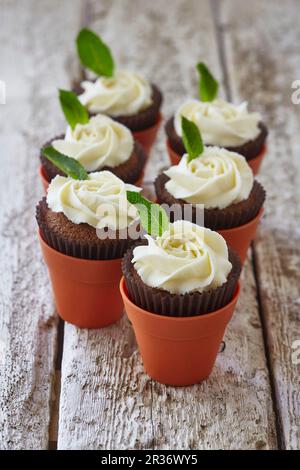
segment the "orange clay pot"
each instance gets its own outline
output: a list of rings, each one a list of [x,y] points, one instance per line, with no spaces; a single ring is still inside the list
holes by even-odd
[[[45,194],[47,194],[49,183],[47,179],[43,168],[42,165],[40,165],[39,170],[39,174]],[[143,181],[144,177],[144,171],[142,171],[140,178],[133,184],[137,186],[142,186]]]
[[[248,248],[251,242],[255,237],[258,224],[262,216],[263,212],[263,207],[254,219],[247,223],[238,227],[222,230],[218,230],[218,233],[222,235],[226,241],[228,245],[232,247],[236,251],[239,256],[243,265],[247,255]]]
[[[164,316],[149,312],[137,306],[129,299],[124,278],[121,278],[120,289],[126,312],[133,326],[145,369],[149,376],[161,383],[168,385],[181,386],[196,384],[207,378],[212,371],[226,327],[233,314],[239,293],[239,284],[231,302],[221,309],[214,312],[193,317],[174,317]]]
[[[267,146],[265,144],[259,155],[256,157],[248,161],[249,166],[251,167],[254,175],[258,173],[260,166],[265,155],[267,150]],[[177,165],[179,162],[181,157],[171,148],[170,143],[168,138],[166,142],[167,150],[169,155],[170,161],[172,165]]]
[[[150,153],[155,140],[162,121],[162,117],[161,113],[159,113],[157,121],[155,125],[146,129],[142,131],[133,132],[134,139],[136,139],[143,147],[148,157]]]
[[[251,167],[254,175],[258,174],[260,167],[267,150],[267,146],[265,145],[264,145],[260,153],[254,158],[248,161],[249,166]]]
[[[43,168],[41,164],[39,167],[39,174],[42,184],[44,191],[45,195],[46,194],[48,189],[49,183],[48,179],[47,178]]]
[[[169,139],[166,140],[166,145],[170,160],[172,166],[173,165],[178,165],[180,161],[181,157],[181,156],[174,151],[171,146],[170,143]]]
[[[121,259],[107,260],[86,260],[68,256],[57,251],[50,247],[42,238],[39,232],[39,239],[44,259],[48,267],[54,294],[57,310],[62,319],[79,327],[84,328],[100,328],[111,324],[119,320],[123,312],[123,303],[118,289],[118,285],[122,276],[121,269]]]

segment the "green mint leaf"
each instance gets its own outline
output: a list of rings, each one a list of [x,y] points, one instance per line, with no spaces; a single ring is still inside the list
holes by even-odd
[[[195,123],[182,116],[181,119],[182,133],[182,137],[185,148],[188,154],[188,162],[199,156],[204,151],[204,147],[201,135],[199,130]]]
[[[199,84],[198,83],[199,89],[199,93],[201,101],[208,102],[212,101],[216,98],[218,91],[218,83],[213,76],[207,67],[204,63],[197,63],[197,69],[200,75]]]
[[[169,227],[169,222],[168,215],[160,205],[153,203],[147,199],[143,197],[137,192],[131,191],[127,191],[127,200],[132,204],[136,206],[139,213],[140,218],[142,227],[147,231],[147,233],[153,237],[161,236]]]
[[[89,29],[83,28],[79,33],[76,39],[77,49],[79,58],[83,66],[91,70],[100,76],[105,76],[109,77],[113,76],[114,70],[114,62],[110,50],[107,45],[103,42],[99,36]]]
[[[75,128],[76,124],[85,124],[89,122],[89,116],[87,111],[81,103],[74,92],[70,91],[63,90],[59,89],[59,96],[60,104],[66,119],[72,130]]]
[[[43,155],[68,176],[72,177],[73,179],[80,180],[84,180],[88,178],[88,174],[83,166],[75,159],[67,156],[55,150],[52,146],[48,146],[43,149]]]

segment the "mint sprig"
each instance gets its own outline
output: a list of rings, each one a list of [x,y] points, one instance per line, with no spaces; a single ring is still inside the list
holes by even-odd
[[[199,156],[204,150],[204,146],[200,132],[198,128],[195,123],[182,116],[181,118],[182,134],[183,143],[186,150],[188,154],[188,162]]]
[[[200,75],[200,78],[198,83],[200,99],[204,102],[208,102],[212,101],[216,98],[218,91],[218,83],[213,76],[206,65],[201,62],[197,64],[197,69]]]
[[[97,34],[87,28],[83,28],[79,33],[76,39],[77,50],[79,58],[83,66],[91,70],[100,76],[104,76],[109,77],[113,76],[114,70],[114,61],[111,53],[109,48],[101,39]]]
[[[59,92],[59,98],[61,107],[66,119],[72,130],[75,128],[76,124],[85,124],[89,122],[89,116],[87,111],[81,103],[74,92],[60,89]]]
[[[74,179],[79,180],[84,180],[88,178],[88,174],[84,167],[75,159],[62,154],[56,150],[51,146],[47,146],[42,151],[44,156],[50,161],[59,169],[67,175]]]
[[[161,206],[150,201],[142,196],[137,192],[131,191],[127,191],[127,200],[132,204],[136,206],[139,213],[140,218],[142,227],[147,231],[147,233],[153,237],[161,236],[169,227],[169,219],[167,214]]]

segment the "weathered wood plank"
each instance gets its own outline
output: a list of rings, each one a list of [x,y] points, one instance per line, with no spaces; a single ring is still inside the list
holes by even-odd
[[[244,269],[242,280],[242,290],[237,309],[225,336],[226,348],[224,352],[219,355],[216,365],[210,379],[201,385],[183,389],[173,389],[169,387],[165,387],[153,382],[153,409],[155,448],[210,449],[269,449],[276,448],[276,438],[268,373],[262,349],[261,325],[257,314],[256,289],[251,264],[247,263]]]
[[[300,166],[299,161],[300,105],[293,104],[291,100],[291,85],[293,81],[300,78],[300,68],[299,55],[300,33],[299,29],[300,13],[299,2],[295,0],[264,2],[257,0],[243,4],[243,8],[239,9],[240,2],[232,0],[221,3],[221,14],[223,35],[228,61],[228,73],[233,97],[250,100],[253,108],[261,110],[270,129],[270,134],[267,157],[262,168],[260,178],[267,190],[267,200],[266,215],[255,244],[255,256],[257,276],[259,282],[261,304],[276,402],[278,425],[281,435],[281,445],[288,449],[300,449],[300,365],[292,362],[293,342],[300,339],[299,298],[300,272],[299,222],[300,216]]]
[[[144,373],[136,347],[134,335],[127,318],[123,318],[117,325],[100,330],[80,330],[70,325],[65,325],[65,342],[62,366],[62,388],[60,412],[58,449],[98,449],[147,448],[152,447],[151,396],[151,383]]]
[[[48,445],[49,405],[51,398],[56,342],[56,332],[57,322],[47,275],[43,265],[37,240],[34,216],[35,205],[42,193],[37,171],[38,165],[38,149],[45,139],[58,132],[64,122],[59,113],[56,95],[56,86],[66,86],[69,81],[71,65],[69,55],[73,37],[78,27],[80,4],[77,0],[72,3],[72,16],[67,2],[44,0],[17,1],[7,0],[1,2],[1,25],[0,34],[1,50],[1,79],[7,83],[7,105],[0,105],[1,124],[0,136],[1,170],[0,175],[1,225],[0,252],[1,280],[0,293],[0,449],[45,449]]]
[[[269,380],[266,364],[252,268],[249,263],[244,274],[244,285],[238,310],[226,336],[227,349],[219,358],[213,374],[207,383],[189,388],[177,389],[160,385],[152,381],[144,374],[139,354],[136,347],[132,330],[127,319],[123,318],[119,324],[102,330],[85,331],[66,324],[63,355],[58,449],[102,449],[154,448],[159,449],[204,448],[276,448],[275,428]],[[204,0],[183,1],[177,0],[172,2],[172,8],[166,8],[163,2],[156,0],[150,2],[117,0],[113,2],[90,2],[89,18],[93,18],[92,27],[98,31],[110,45],[119,64],[140,69],[161,86],[165,97],[164,116],[171,114],[184,97],[190,95],[192,89],[196,90],[195,62],[201,58],[220,73],[216,39],[209,2]],[[162,132],[151,156],[146,178],[149,182],[168,162]]]

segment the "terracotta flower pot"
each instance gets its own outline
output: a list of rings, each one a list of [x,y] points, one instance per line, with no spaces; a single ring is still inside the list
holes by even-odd
[[[161,113],[159,113],[157,121],[155,125],[146,129],[142,131],[133,132],[134,139],[136,139],[143,147],[148,157],[150,153],[155,140],[162,121],[162,117]]]
[[[232,247],[238,254],[241,260],[242,264],[244,263],[247,255],[247,252],[251,242],[255,237],[256,232],[258,224],[263,214],[263,207],[259,212],[256,217],[249,222],[238,227],[222,230],[218,230],[218,233],[222,235],[225,239],[228,245]]]
[[[260,166],[265,155],[267,150],[267,146],[265,144],[259,155],[256,157],[248,161],[249,166],[251,167],[254,175],[258,173]],[[172,165],[177,165],[179,162],[181,157],[172,148],[170,144],[169,139],[168,138],[166,142],[167,150],[169,155],[170,161]]]
[[[255,175],[258,173],[262,162],[267,150],[267,146],[265,145],[264,145],[260,153],[254,158],[248,161],[249,166],[251,167],[254,175]]]
[[[120,289],[126,312],[133,326],[145,369],[149,376],[163,384],[178,386],[185,386],[199,383],[209,376],[213,368],[226,327],[233,314],[239,293],[239,284],[231,302],[221,309],[214,312],[192,317],[176,317],[164,316],[149,312],[135,305],[129,298],[124,278],[121,278]]]
[[[48,268],[54,293],[57,310],[62,319],[79,327],[84,328],[100,328],[111,324],[119,320],[123,312],[123,306],[122,299],[119,292],[118,287],[122,275],[121,268],[121,259],[105,260],[87,260],[65,255],[51,248],[43,239],[39,231],[39,239],[43,255]]]
[[[46,176],[43,168],[42,165],[40,165],[39,170],[39,174],[45,194],[47,194],[48,186],[49,186],[49,182]],[[143,170],[140,177],[134,184],[137,186],[142,186],[143,181],[144,177],[144,172]]]
[[[40,165],[39,168],[39,174],[42,184],[44,191],[45,195],[46,194],[48,189],[49,183],[49,182],[46,176],[44,169],[42,165]]]
[[[181,157],[181,156],[174,151],[171,146],[170,143],[169,139],[166,140],[166,145],[170,161],[171,165],[178,165],[180,161]]]

